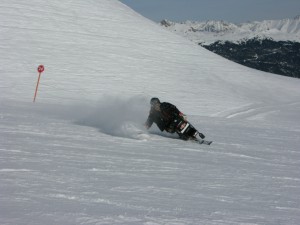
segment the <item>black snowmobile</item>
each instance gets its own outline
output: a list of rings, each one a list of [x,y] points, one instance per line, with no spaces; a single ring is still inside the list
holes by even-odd
[[[202,139],[206,138],[205,137],[203,134],[198,131],[197,130],[191,123],[181,118],[178,118],[174,120],[173,124],[175,132],[178,134],[181,139],[186,140],[192,140],[197,142],[200,144],[205,144],[209,145],[213,142],[211,141],[201,140],[196,137],[198,136]]]

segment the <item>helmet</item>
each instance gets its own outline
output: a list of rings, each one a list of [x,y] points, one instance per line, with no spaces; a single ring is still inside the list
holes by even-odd
[[[153,106],[159,103],[160,103],[160,101],[157,97],[153,97],[150,101],[151,106]]]

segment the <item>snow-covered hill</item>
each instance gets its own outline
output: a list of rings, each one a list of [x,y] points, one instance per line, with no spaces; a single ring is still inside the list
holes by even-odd
[[[236,24],[225,21],[206,21],[202,22],[192,21],[187,21],[183,23],[176,23],[171,21],[163,20],[160,24],[169,30],[187,38],[198,43],[209,44],[220,40],[227,41],[235,42],[247,39],[251,39],[255,37],[267,38],[271,38],[277,41],[286,41],[288,40],[293,41],[300,42],[300,15],[292,19],[275,20],[271,20],[257,21],[239,24]]]
[[[2,0],[0,4],[0,167],[0,225],[39,224],[192,224],[296,224],[299,220],[300,154],[299,149],[300,81],[257,71],[235,64],[204,49],[185,39],[163,29],[116,0],[84,1]],[[149,109],[149,100],[152,95],[173,103],[187,115],[190,121],[214,143],[209,147],[179,140],[175,135],[161,134],[154,126],[148,131],[144,130],[143,125]],[[46,67],[42,75],[36,103],[32,102],[38,75],[36,69],[40,63]]]
[[[291,83],[292,87],[288,90],[280,90],[290,96],[295,96],[293,90],[298,91],[298,87],[293,81],[278,77],[270,79],[270,75],[247,69],[217,56],[202,48],[196,49],[193,44],[162,29],[152,22],[147,20],[117,1],[108,1],[104,0],[97,3],[93,1],[83,4],[76,1],[62,4],[55,1],[45,3],[38,1],[26,4],[18,1],[1,1],[1,52],[2,75],[0,79],[1,85],[4,89],[1,98],[8,98],[31,101],[37,78],[37,73],[36,69],[39,64],[44,64],[46,69],[42,78],[38,99],[42,102],[63,103],[74,101],[94,101],[105,95],[121,95],[129,96],[142,94],[150,96],[155,95],[176,100],[176,104],[185,103],[186,110],[193,114],[198,113],[209,115],[226,109],[230,107],[237,107],[253,101],[253,91],[262,93],[259,101],[270,102],[270,96],[275,95],[278,89],[282,89],[282,80]],[[143,26],[148,28],[142,32],[139,28]],[[233,84],[235,91],[231,92]],[[197,106],[200,100],[202,106]],[[223,103],[226,95],[226,104]],[[243,78],[239,79],[242,73]]]

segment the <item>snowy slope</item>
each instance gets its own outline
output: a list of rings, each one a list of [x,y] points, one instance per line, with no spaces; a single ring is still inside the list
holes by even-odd
[[[33,94],[37,77],[36,67],[40,64],[44,64],[46,69],[40,85],[39,101],[59,102],[98,100],[100,95],[121,93],[127,96],[143,94],[148,95],[164,96],[168,99],[173,98],[178,103],[184,101],[191,105],[187,110],[192,113],[214,113],[228,107],[227,103],[223,104],[225,96],[230,105],[237,106],[253,100],[251,94],[253,90],[261,92],[261,98],[257,101],[270,101],[269,96],[277,93],[277,89],[282,89],[281,81],[290,82],[292,89],[298,90],[298,84],[291,80],[279,77],[270,80],[269,75],[256,72],[234,64],[203,49],[195,49],[193,44],[162,30],[155,24],[141,17],[120,3],[115,1],[86,2],[83,6],[80,2],[72,1],[64,3],[36,1],[22,4],[18,1],[1,1],[1,49],[4,53],[0,56],[3,74],[0,79],[1,84],[5,91],[0,97],[31,101]],[[291,96],[295,96],[293,90],[280,90]],[[141,32],[139,23],[147,27]],[[232,92],[232,83],[236,89]],[[200,101],[201,107],[196,107]],[[243,79],[236,79],[242,75]]]
[[[29,1],[3,0],[0,4],[0,91],[0,224],[146,224],[295,224],[299,221],[300,159],[299,145],[300,85],[299,80],[252,70],[226,60],[202,48],[195,48],[194,44],[161,28],[116,0]],[[173,135],[161,134],[154,125],[149,132],[144,130],[142,124],[146,119],[149,108],[148,100],[152,95],[175,104],[188,115],[190,121],[215,143],[211,147],[197,145],[179,140]],[[37,76],[36,68],[40,64],[45,64],[45,71],[42,76],[36,103],[32,103]]]
[[[266,38],[271,38],[277,41],[293,41],[300,42],[300,16],[291,19],[273,20],[256,21],[239,24],[236,24],[225,21],[188,21],[181,23],[177,23],[170,21],[165,20],[161,22],[161,25],[167,29],[177,34],[185,37],[197,43],[210,44],[217,41],[226,41],[237,42],[246,39],[250,39],[255,37]]]

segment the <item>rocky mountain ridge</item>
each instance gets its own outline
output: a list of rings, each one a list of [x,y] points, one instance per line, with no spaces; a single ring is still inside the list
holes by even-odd
[[[237,63],[260,70],[281,75],[300,78],[300,16],[297,16],[292,19],[274,20],[266,20],[259,22],[257,21],[239,24],[230,23],[226,21],[213,21],[197,22],[187,21],[183,23],[176,23],[166,20],[161,21],[160,25],[167,29],[196,43],[211,51]]]
[[[210,44],[216,41],[228,41],[237,42],[241,40],[250,39],[256,37],[267,38],[271,38],[276,41],[293,41],[300,42],[300,15],[299,15],[291,19],[273,20],[256,21],[238,24],[231,23],[226,21],[220,21],[212,20],[200,22],[201,21],[189,21],[178,23],[166,20],[161,21],[160,24],[168,30],[178,34],[198,43],[200,42],[203,44]]]

